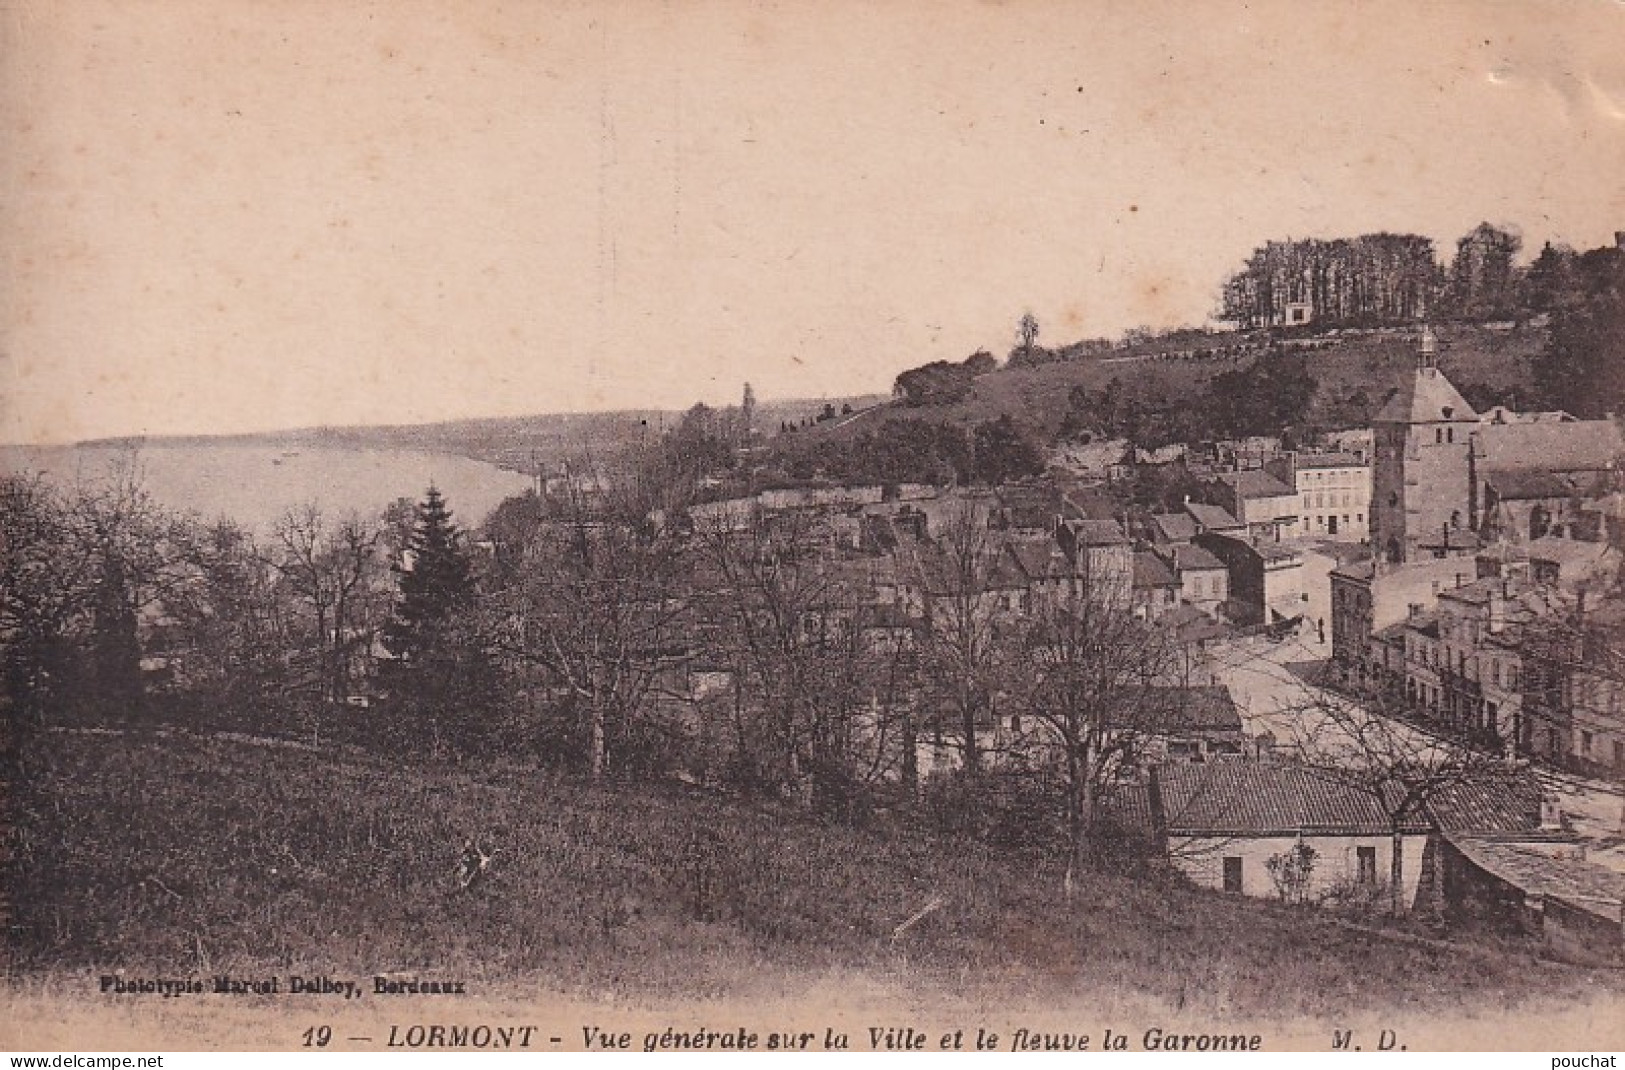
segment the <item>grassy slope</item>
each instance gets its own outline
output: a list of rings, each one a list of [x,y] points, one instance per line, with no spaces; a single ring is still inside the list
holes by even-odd
[[[1007,413],[1046,440],[1058,432],[1067,411],[1071,387],[1081,384],[1099,391],[1115,376],[1127,382],[1149,374],[1167,385],[1171,405],[1202,405],[1204,386],[1218,373],[1246,366],[1253,358],[1244,356],[1238,361],[1120,360],[1175,348],[1169,344],[1141,343],[1130,348],[1031,369],[1002,368],[978,379],[971,397],[956,405],[918,408],[889,407],[889,414],[971,425]],[[1373,412],[1402,377],[1414,367],[1416,342],[1413,334],[1355,336],[1329,348],[1305,352],[1302,357],[1319,384],[1311,416],[1336,424],[1358,425],[1341,402],[1363,389]],[[1439,330],[1442,347],[1440,365],[1461,389],[1475,383],[1500,388],[1529,383],[1528,363],[1544,346],[1544,331],[1496,332],[1469,325],[1446,325]],[[837,440],[877,426],[882,413],[838,427],[811,429],[801,441],[827,437]],[[1201,343],[1182,341],[1180,348],[1227,345],[1241,339],[1220,335]]]
[[[473,992],[534,990],[633,999],[747,998],[802,989],[832,975],[886,976],[929,1005],[937,993],[1002,1005],[1070,1001],[1108,1012],[1177,1007],[1188,1015],[1288,1016],[1504,1008],[1617,993],[1619,979],[1539,962],[1518,950],[1447,946],[1339,925],[1324,915],[1111,876],[1090,876],[1075,909],[1060,905],[1054,871],[923,837],[856,831],[669,788],[594,789],[580,781],[518,768],[407,768],[354,753],[342,757],[289,747],[180,736],[55,735],[21,817],[23,873],[11,884],[25,978],[120,966],[172,976],[311,970],[361,977],[396,969],[470,978]],[[465,836],[478,834],[498,851],[488,882],[459,891],[451,874]],[[893,944],[892,929],[935,895],[946,903]],[[696,920],[695,872],[710,885],[714,918]]]

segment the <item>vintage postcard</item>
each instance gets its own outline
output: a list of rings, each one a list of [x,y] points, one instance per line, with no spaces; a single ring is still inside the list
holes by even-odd
[[[0,752],[1,1048],[25,1051],[1161,1051],[1620,1050],[1625,1040],[1625,6],[1611,2],[972,2],[71,0],[0,5]]]

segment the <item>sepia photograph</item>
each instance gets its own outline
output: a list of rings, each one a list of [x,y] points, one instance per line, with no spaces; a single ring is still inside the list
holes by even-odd
[[[0,1049],[15,1052],[1158,1052],[1619,1051],[1625,1048],[1625,9],[1617,0],[1290,2],[598,0],[0,0]]]

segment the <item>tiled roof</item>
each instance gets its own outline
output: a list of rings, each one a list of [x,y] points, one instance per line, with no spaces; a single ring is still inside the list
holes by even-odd
[[[1168,542],[1187,541],[1195,536],[1197,529],[1195,520],[1187,513],[1175,513],[1173,514],[1157,514],[1152,517],[1152,524],[1159,541]]]
[[[1145,551],[1139,551],[1134,554],[1133,563],[1133,586],[1137,588],[1174,587],[1179,586],[1179,580],[1158,555]]]
[[[1486,471],[1502,472],[1536,470],[1551,472],[1597,471],[1613,468],[1625,453],[1625,437],[1617,423],[1607,420],[1491,425],[1482,427],[1475,437],[1475,454],[1482,458],[1481,468]]]
[[[1046,579],[1072,575],[1072,569],[1064,554],[1048,539],[1041,541],[1024,541],[1012,542],[1008,548],[1011,557],[1022,574],[1029,579]]]
[[[1356,455],[1348,453],[1300,453],[1295,456],[1294,461],[1295,467],[1299,469],[1321,469],[1332,468],[1369,467],[1369,462]]]
[[[1438,592],[1439,598],[1475,605],[1486,605],[1498,594],[1505,594],[1512,582],[1496,577],[1487,577],[1482,579],[1452,587],[1441,588]],[[1522,590],[1521,582],[1518,589]]]
[[[1121,695],[1121,710],[1107,721],[1115,728],[1130,728],[1143,732],[1222,731],[1241,732],[1242,722],[1228,688],[1224,686],[1202,686],[1198,687],[1149,687],[1124,689]]]
[[[1429,794],[1427,807],[1440,829],[1447,832],[1485,834],[1529,832],[1540,828],[1542,791],[1540,781],[1529,770],[1508,770],[1504,772],[1486,770],[1470,777],[1444,784]]]
[[[1563,472],[1531,469],[1520,471],[1494,471],[1487,474],[1485,480],[1501,500],[1531,500],[1555,498],[1598,497],[1607,491],[1607,479],[1601,472]]]
[[[1225,637],[1232,633],[1232,628],[1215,620],[1196,607],[1185,604],[1174,608],[1161,616],[1156,622],[1158,626],[1172,632],[1176,641],[1183,643],[1190,643]]]
[[[1374,560],[1368,560],[1352,562],[1339,566],[1332,571],[1332,576],[1338,576],[1361,582],[1371,580],[1375,574],[1376,566]]]
[[[1149,786],[1142,783],[1123,783],[1111,786],[1101,799],[1099,822],[1101,830],[1108,836],[1142,839],[1152,839],[1156,835]]]
[[[1528,894],[1557,897],[1572,905],[1604,918],[1617,927],[1625,897],[1625,874],[1573,857],[1554,857],[1552,853],[1530,844],[1463,836],[1451,838],[1451,842],[1476,866]]]
[[[1374,417],[1373,423],[1475,422],[1478,415],[1440,370],[1434,368],[1418,368],[1400,384],[1399,388]]]
[[[1297,559],[1301,560],[1302,554],[1300,550],[1288,545],[1266,542],[1260,542],[1252,547],[1263,561],[1281,561]]]
[[[1123,545],[1129,542],[1121,527],[1113,520],[1076,519],[1066,521],[1066,525],[1074,532],[1080,545],[1091,546],[1104,546]]]
[[[1360,835],[1387,835],[1393,830],[1387,811],[1375,794],[1362,791],[1301,766],[1256,762],[1220,762],[1216,763],[1162,766],[1155,773],[1162,825],[1170,835],[1270,836],[1318,833]],[[1426,831],[1419,822],[1407,831]]]
[[[1108,495],[1094,488],[1084,487],[1066,489],[1062,498],[1062,514],[1070,519],[1112,520],[1118,507],[1115,501]]]
[[[1244,498],[1251,499],[1288,496],[1295,496],[1296,492],[1271,474],[1261,469],[1247,469],[1249,470],[1223,472],[1217,473],[1217,478],[1235,488],[1237,494]]]
[[[1186,503],[1185,511],[1202,527],[1210,531],[1238,530],[1244,526],[1222,507],[1201,503]]]
[[[1171,546],[1166,552],[1175,569],[1179,572],[1222,570],[1226,567],[1222,561],[1202,546]]]

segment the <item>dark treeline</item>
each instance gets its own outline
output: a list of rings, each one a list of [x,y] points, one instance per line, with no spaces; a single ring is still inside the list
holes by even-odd
[[[1606,277],[1619,251],[1616,245],[1581,254],[1565,246],[1545,245],[1527,266],[1519,264],[1523,240],[1515,228],[1481,224],[1459,239],[1448,261],[1440,261],[1431,239],[1418,235],[1381,233],[1334,240],[1305,239],[1268,242],[1254,250],[1242,269],[1223,284],[1220,316],[1244,328],[1295,327],[1314,329],[1381,326],[1411,322],[1423,315],[1472,322],[1499,320],[1519,321],[1573,307],[1607,287]]]
[[[1195,443],[1258,435],[1276,435],[1303,422],[1316,389],[1316,381],[1298,355],[1273,349],[1250,365],[1213,376],[1201,405],[1182,403],[1164,376],[1155,371],[1143,372],[1127,380],[1115,376],[1098,392],[1083,385],[1073,386],[1061,430],[1062,436],[1124,438],[1143,449],[1155,449],[1174,443]]]
[[[1384,233],[1337,240],[1270,241],[1253,252],[1242,270],[1225,282],[1221,316],[1247,329],[1293,325],[1298,322],[1340,326],[1369,326],[1413,320],[1443,284],[1432,240],[1422,236]],[[1295,321],[1292,306],[1307,305],[1307,317]]]
[[[380,722],[363,734],[405,748],[445,749],[461,743],[452,696],[482,696],[495,680],[468,625],[477,587],[466,540],[433,487],[418,505],[402,500],[375,517],[325,515],[313,505],[289,510],[263,538],[227,522],[206,523],[159,507],[129,471],[104,483],[61,486],[31,475],[7,475],[0,483],[0,656],[8,744],[51,726],[115,725],[135,728],[176,719],[200,727],[290,736],[319,744],[331,737],[352,738],[362,717]]]
[[[948,484],[996,484],[1035,475],[1045,470],[1042,452],[1029,434],[1006,414],[974,426],[969,433],[959,425],[906,417],[890,419],[876,429],[863,431],[849,439],[801,444],[788,452],[784,470],[796,479],[823,478],[852,482]]]

